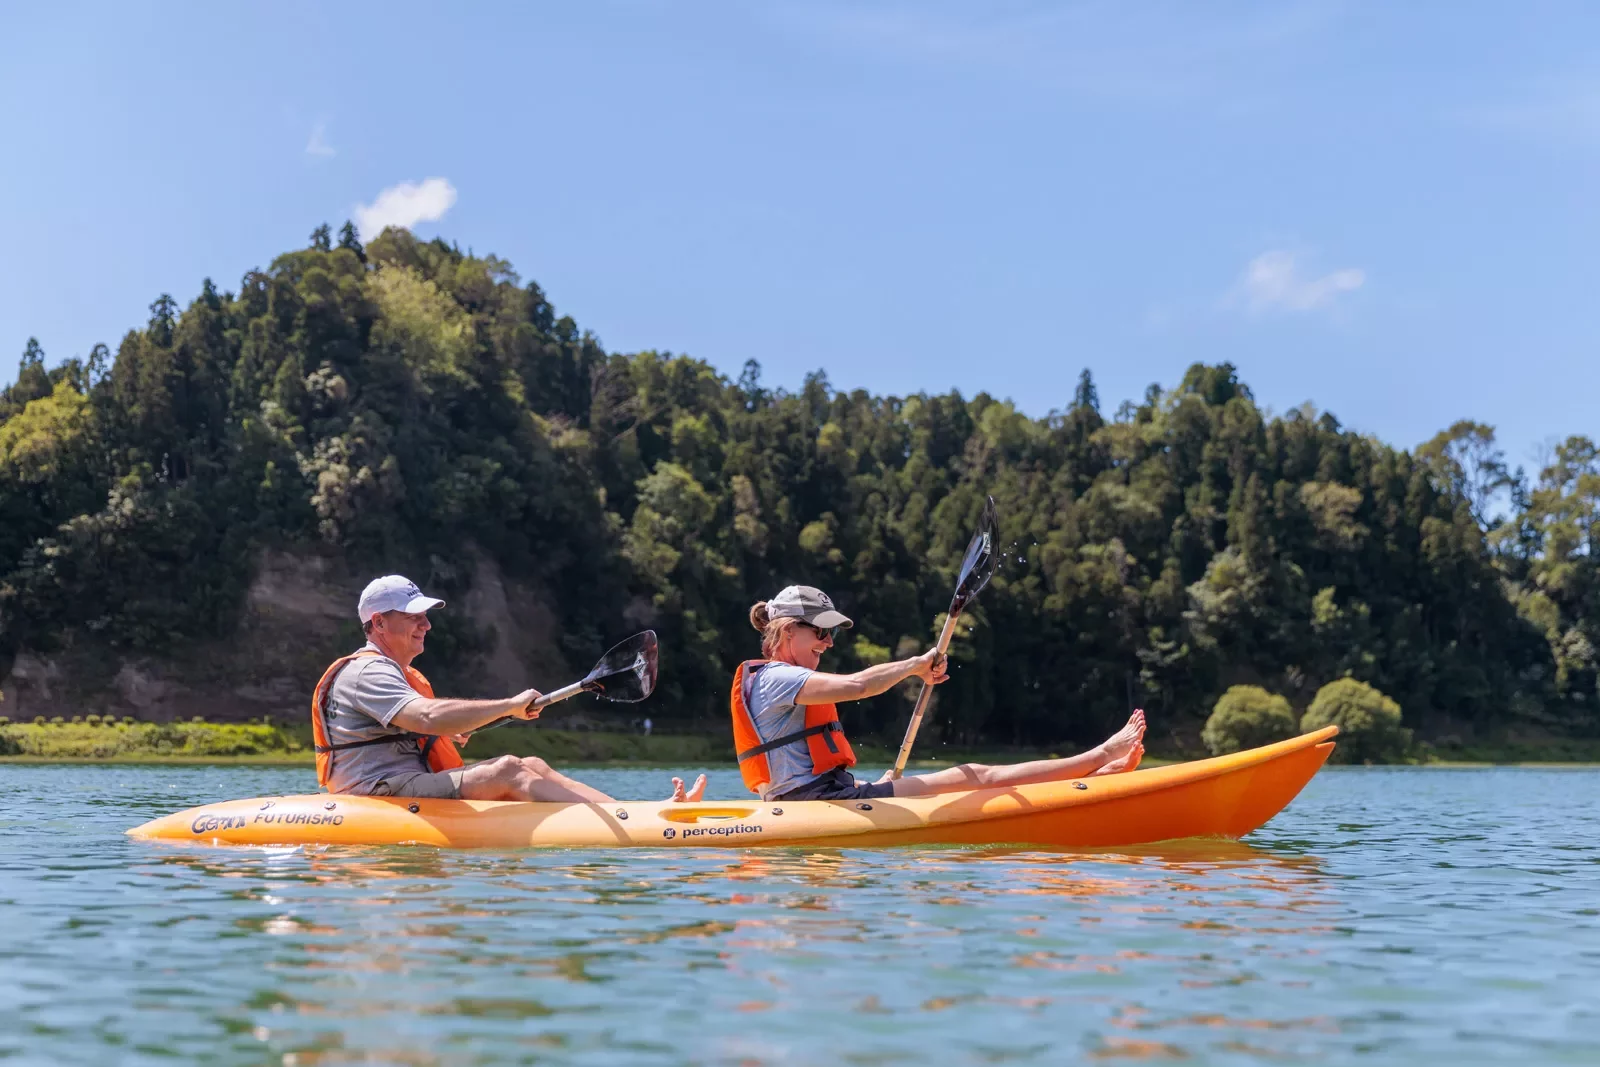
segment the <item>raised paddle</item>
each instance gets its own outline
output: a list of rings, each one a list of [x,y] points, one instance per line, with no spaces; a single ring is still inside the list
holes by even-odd
[[[610,648],[585,677],[579,681],[541,696],[528,706],[540,708],[568,699],[582,692],[590,692],[610,702],[629,703],[643,701],[653,692],[658,676],[658,641],[655,632],[647,630],[625,640]],[[515,716],[507,716],[483,726],[480,730],[497,727],[513,721],[524,721]]]
[[[945,654],[951,641],[959,614],[989,582],[997,563],[996,543],[998,536],[996,508],[992,497],[987,497],[978,529],[967,547],[945,622],[937,643],[939,655]],[[906,733],[890,775],[890,779],[900,779],[931,696],[932,686],[925,681],[920,692]]]

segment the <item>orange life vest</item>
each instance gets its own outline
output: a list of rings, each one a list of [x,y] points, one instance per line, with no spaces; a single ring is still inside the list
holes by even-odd
[[[835,704],[804,705],[804,726],[802,730],[767,741],[761,739],[746,705],[743,690],[747,673],[764,665],[769,661],[754,660],[741,663],[734,677],[730,700],[736,752],[742,778],[747,787],[759,795],[772,780],[766,752],[804,740],[808,748],[814,773],[819,775],[838,767],[854,766],[857,761],[843,733]]]
[[[311,714],[317,776],[320,785],[325,788],[329,785],[334,755],[336,751],[399,741],[411,736],[419,741],[422,755],[430,770],[437,772],[462,767],[464,763],[452,741],[445,737],[407,733],[339,744],[330,743],[325,721],[328,696],[339,673],[353,660],[359,657],[383,655],[376,651],[364,649],[341,658],[328,667],[314,689]],[[402,670],[409,686],[424,697],[432,698],[434,694],[430,684],[420,671],[406,665]]]

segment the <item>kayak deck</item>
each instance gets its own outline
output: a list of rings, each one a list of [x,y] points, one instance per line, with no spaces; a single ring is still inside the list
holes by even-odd
[[[776,846],[875,847],[920,844],[1033,844],[1066,847],[1133,845],[1189,837],[1241,837],[1269,821],[1300,792],[1333,751],[1334,726],[1279,743],[1210,759],[1098,777],[907,798],[831,801],[610,802],[598,804],[449,800],[319,794],[238,800],[204,805],[147,822],[126,832],[134,838],[251,845],[352,844],[417,844],[456,848]]]

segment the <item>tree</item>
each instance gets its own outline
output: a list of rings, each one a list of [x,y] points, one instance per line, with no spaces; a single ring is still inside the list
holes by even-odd
[[[1340,730],[1333,758],[1334,762],[1354,763],[1362,762],[1383,763],[1403,761],[1411,746],[1411,732],[1401,726],[1402,717],[1400,705],[1372,686],[1350,678],[1341,678],[1320,688],[1301,722],[1301,732],[1310,732],[1335,724]]]
[[[353,252],[362,263],[366,263],[366,254],[353,223],[347,220],[340,229],[338,247]]]
[[[1094,384],[1090,370],[1086,368],[1081,371],[1075,392],[1072,406],[1074,410],[1089,410],[1099,413],[1099,400],[1097,390]]]
[[[1236,685],[1228,689],[1218,700],[1204,727],[1203,740],[1213,755],[1221,755],[1261,746],[1290,738],[1295,734],[1295,718],[1287,700],[1258,686]]]
[[[1462,419],[1432,438],[1418,449],[1417,456],[1426,464],[1440,492],[1454,495],[1467,503],[1479,525],[1487,529],[1493,528],[1501,520],[1493,513],[1495,500],[1514,483],[1506,463],[1503,452],[1496,446],[1494,427]]]

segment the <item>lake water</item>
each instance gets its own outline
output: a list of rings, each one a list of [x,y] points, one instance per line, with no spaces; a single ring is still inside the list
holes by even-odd
[[[35,1063],[444,1064],[955,1064],[1176,1061],[1191,1063],[1600,1063],[1600,771],[1529,769],[1327,769],[1288,810],[1245,843],[1194,842],[1082,855],[999,849],[440,852],[421,848],[234,849],[128,841],[121,831],[152,816],[211,800],[305,790],[307,769],[0,765],[0,1057]],[[591,770],[579,775],[618,796],[662,795],[666,772]],[[737,797],[737,772],[719,771],[712,796]]]

